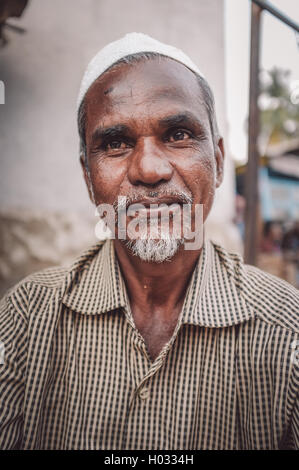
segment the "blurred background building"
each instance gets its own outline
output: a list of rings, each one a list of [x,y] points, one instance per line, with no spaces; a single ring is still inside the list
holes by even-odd
[[[96,241],[94,230],[97,219],[87,195],[79,164],[76,118],[76,100],[81,78],[87,64],[96,52],[106,44],[132,31],[143,32],[182,49],[196,62],[214,90],[219,127],[226,143],[225,177],[222,187],[218,190],[214,209],[208,220],[207,228],[208,236],[230,250],[242,253],[243,214],[245,202],[241,190],[242,168],[246,162],[245,144],[247,131],[246,125],[248,84],[247,78],[249,59],[248,41],[249,27],[249,0],[188,0],[183,3],[177,0],[53,0],[49,3],[45,0],[0,0],[0,37],[3,46],[0,50],[0,79],[5,87],[5,104],[0,106],[0,293],[31,272],[50,265],[66,264],[85,248]],[[286,180],[286,172],[273,168],[284,154],[285,150],[274,156],[268,154],[260,176],[269,189],[269,195],[261,210],[261,234],[265,223],[276,219],[265,218],[273,193],[273,171],[280,171],[280,180]],[[295,184],[293,210],[296,215],[298,181],[288,179],[288,188]],[[242,145],[236,145],[238,130],[241,135]],[[241,167],[236,180],[235,166]],[[291,230],[293,226],[284,226],[283,231]]]
[[[279,68],[274,68],[267,73],[263,71],[260,78],[259,110],[261,123],[258,143],[260,158],[258,173],[259,192],[258,225],[257,243],[259,250],[257,262],[259,267],[287,280],[299,288],[299,95],[293,94],[289,78],[290,72]],[[240,233],[244,236],[244,215],[242,211],[246,203],[244,199],[245,189],[245,174],[247,169],[246,165],[236,165],[237,196],[239,209],[238,218]]]
[[[273,12],[283,13],[279,19],[265,9],[261,15],[259,74],[259,86],[260,90],[258,102],[260,126],[257,146],[260,159],[257,173],[258,193],[258,204],[254,214],[257,225],[257,233],[253,236],[257,253],[256,264],[263,269],[281,277],[299,288],[299,182],[298,178],[299,102],[299,36],[297,32],[299,27],[299,13],[298,2],[292,0],[248,1],[226,0],[226,30],[227,112],[229,127],[229,145],[236,167],[237,192],[236,197],[236,212],[235,221],[243,238],[245,230],[244,217],[246,206],[244,178],[247,167],[248,141],[249,64],[248,55],[250,33],[250,20],[248,7],[252,3],[258,3]],[[253,188],[249,186],[253,195]]]

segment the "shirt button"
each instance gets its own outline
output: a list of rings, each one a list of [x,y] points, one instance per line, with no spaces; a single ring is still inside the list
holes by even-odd
[[[149,389],[146,387],[142,388],[139,392],[139,397],[144,400],[148,398],[149,396]]]

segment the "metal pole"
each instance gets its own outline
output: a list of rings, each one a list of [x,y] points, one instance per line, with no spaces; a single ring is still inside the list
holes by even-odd
[[[299,25],[296,23],[290,18],[283,13],[274,6],[267,1],[261,0],[252,0],[252,2],[253,2],[261,8],[267,11],[280,20],[292,28],[296,31],[299,32]]]
[[[258,192],[258,177],[259,157],[257,145],[257,140],[259,133],[259,113],[258,106],[259,84],[259,66],[260,32],[260,18],[262,10],[258,5],[252,2],[251,9],[251,39],[250,62],[250,79],[249,102],[249,130],[248,153],[248,160],[245,181],[246,210],[245,215],[245,252],[244,254],[245,262],[249,264],[255,264],[257,255],[257,236]]]

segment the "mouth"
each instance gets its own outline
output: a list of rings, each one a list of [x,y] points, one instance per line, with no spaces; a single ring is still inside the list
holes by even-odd
[[[162,218],[171,216],[172,217],[177,213],[179,213],[182,209],[183,202],[177,198],[165,197],[159,198],[149,198],[141,199],[129,205],[128,208],[129,216],[130,210],[134,213],[138,211],[138,215],[142,217],[151,217],[156,218],[160,216],[162,220]]]
[[[132,205],[142,205],[147,208],[150,208],[151,205],[158,205],[165,204],[168,206],[175,204],[181,205],[187,201],[182,201],[182,199],[175,198],[175,197],[166,196],[162,196],[158,198],[142,198],[128,204],[128,208]]]

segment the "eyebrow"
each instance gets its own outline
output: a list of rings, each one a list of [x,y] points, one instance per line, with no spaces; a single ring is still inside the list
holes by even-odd
[[[202,123],[191,112],[187,111],[186,112],[170,115],[163,118],[158,121],[160,126],[166,128],[174,127],[183,124],[196,126],[202,128]],[[128,134],[130,130],[128,126],[123,124],[117,124],[117,125],[106,127],[97,127],[93,133],[91,137],[91,142],[93,143],[99,140],[104,140],[109,137],[118,136]]]
[[[103,140],[107,138],[107,137],[114,136],[122,135],[126,133],[128,133],[129,129],[126,125],[119,124],[117,125],[106,127],[100,127],[96,128],[94,132],[92,133],[91,140],[92,143],[100,139]]]
[[[161,127],[173,127],[184,124],[195,125],[200,127],[201,128],[203,127],[201,122],[190,112],[183,112],[185,113],[180,113],[172,115],[167,116],[159,120],[159,123]]]

